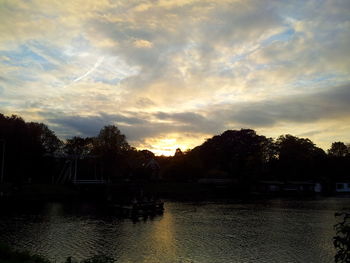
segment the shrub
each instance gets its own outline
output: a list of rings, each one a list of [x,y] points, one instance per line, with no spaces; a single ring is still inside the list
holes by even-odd
[[[342,221],[336,224],[334,227],[336,231],[336,235],[333,239],[333,244],[337,251],[335,257],[335,262],[338,263],[350,263],[350,213],[336,213],[335,216],[338,217],[342,217]]]

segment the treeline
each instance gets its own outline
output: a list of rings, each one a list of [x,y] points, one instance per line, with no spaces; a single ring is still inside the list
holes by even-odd
[[[240,130],[229,130],[224,132],[209,139],[201,145],[187,152],[183,153],[178,149],[174,157],[159,157],[163,171],[162,178],[170,178],[174,180],[197,180],[201,178],[231,179],[243,191],[249,190],[252,185],[258,181],[267,180],[272,181],[276,180],[284,182],[291,181],[317,181],[330,188],[334,188],[334,181],[350,180],[349,174],[350,164],[350,145],[347,145],[342,142],[336,142],[332,143],[331,148],[326,152],[314,144],[311,140],[290,135],[281,135],[276,140],[257,134],[254,130],[248,129],[242,129]],[[327,190],[332,191],[332,189],[324,189]]]
[[[52,156],[61,149],[63,144],[51,130],[44,124],[32,122],[26,122],[21,118],[14,115],[8,118],[0,113],[0,139],[2,179],[5,182],[23,182],[28,180],[34,173],[37,180],[45,180],[45,178],[51,171],[55,164],[54,159],[49,157]]]
[[[350,146],[340,142],[334,142],[327,153],[315,145],[311,140],[290,135],[282,135],[275,140],[258,134],[252,129],[230,130],[206,140],[202,145],[183,153],[179,148],[173,157],[155,157],[153,153],[147,150],[140,151],[130,146],[125,137],[115,125],[104,126],[96,137],[73,137],[63,142],[45,124],[25,121],[17,116],[8,117],[0,114],[0,143],[5,154],[4,159],[4,181],[16,183],[31,182],[51,183],[58,177],[68,159],[75,160],[79,163],[79,174],[83,175],[86,179],[100,177],[110,180],[136,180],[159,179],[173,181],[195,182],[202,178],[229,179],[243,191],[247,190],[255,182],[261,180],[312,180],[322,182],[327,186],[338,180],[350,180],[348,173],[350,166]],[[156,160],[157,165],[148,165],[151,160]]]
[[[148,150],[139,151],[129,145],[125,137],[115,125],[104,126],[96,137],[88,137],[84,138],[76,136],[65,141],[60,140],[45,124],[32,122],[26,122],[20,117],[13,115],[9,117],[0,114],[0,151],[1,156],[0,161],[0,170],[4,165],[3,174],[3,182],[20,183],[36,182],[45,183],[50,183],[55,182],[62,172],[67,163],[78,163],[79,175],[83,175],[83,179],[95,179],[95,177],[111,180],[118,178],[124,178],[136,175],[141,178],[144,177],[145,171],[142,167],[146,161],[155,156]]]

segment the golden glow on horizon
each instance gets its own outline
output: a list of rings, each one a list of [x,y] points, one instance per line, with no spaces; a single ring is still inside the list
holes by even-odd
[[[162,155],[167,156],[173,156],[177,148],[184,149],[186,148],[187,150],[187,145],[182,144],[176,141],[178,140],[174,138],[168,138],[166,139],[156,139],[153,145],[152,143],[149,148],[154,154],[160,156]]]
[[[147,149],[151,151],[158,156],[164,155],[165,156],[173,156],[177,148],[180,148],[184,152],[189,149],[193,149],[193,148],[202,144],[205,138],[212,137],[203,134],[203,137],[199,136],[194,137],[190,136],[187,137],[180,134],[168,134],[166,137],[164,136],[146,139],[146,144],[137,145],[137,149],[141,150],[143,149]]]

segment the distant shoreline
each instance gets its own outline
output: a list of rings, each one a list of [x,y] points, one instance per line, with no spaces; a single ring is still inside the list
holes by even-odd
[[[284,193],[286,192],[274,193],[240,192],[229,186],[225,188],[217,188],[211,185],[202,185],[197,183],[179,182],[148,182],[138,186],[142,193],[144,197],[156,197],[164,199],[180,201],[201,201],[224,200],[234,201],[239,200],[261,200],[277,198],[285,198],[312,199],[316,197],[324,197],[333,196],[350,197],[350,194],[345,194],[303,193],[298,192]],[[118,202],[127,198],[131,198],[137,196],[140,190],[126,190],[125,184],[119,184],[109,185],[95,189],[91,189],[72,185],[33,184],[15,186],[9,184],[5,185],[0,185],[0,190],[2,194],[0,201],[62,201],[77,200],[86,201],[93,200],[101,202]],[[109,200],[107,194],[113,195],[113,199]]]

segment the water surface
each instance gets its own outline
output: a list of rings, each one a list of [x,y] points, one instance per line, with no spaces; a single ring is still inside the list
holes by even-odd
[[[63,262],[69,255],[80,260],[96,254],[105,254],[116,258],[117,262],[166,263],[192,262],[196,263],[249,262],[292,262],[332,262],[335,252],[332,242],[334,234],[333,226],[336,222],[334,212],[350,206],[350,198],[338,198],[322,198],[310,200],[277,199],[251,202],[233,202],[189,203],[166,201],[164,214],[153,218],[142,219],[136,222],[130,219],[122,219],[101,209],[97,204],[74,204],[48,203],[42,206],[15,207],[10,211],[4,209],[0,216],[0,241],[4,241],[19,249],[24,249],[41,254],[57,262]]]

